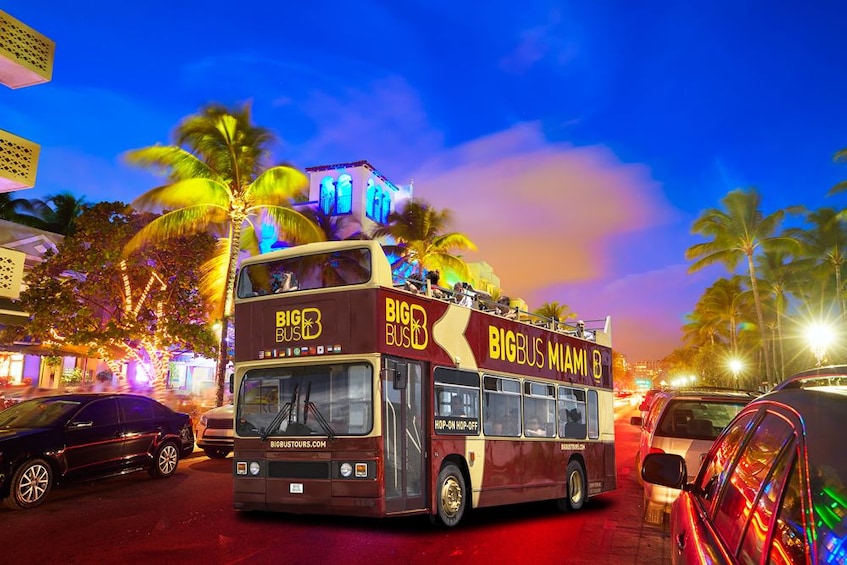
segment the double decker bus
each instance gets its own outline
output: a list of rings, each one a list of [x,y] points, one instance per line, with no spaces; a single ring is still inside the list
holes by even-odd
[[[460,306],[443,289],[436,298],[429,286],[417,293],[398,285],[382,247],[375,241],[339,241],[304,245],[244,260],[236,283],[234,373],[234,509],[374,517],[425,514],[449,527],[458,524],[468,509],[551,499],[563,510],[581,508],[588,497],[616,489],[613,392],[609,322],[585,339],[553,322],[542,325],[520,310]]]

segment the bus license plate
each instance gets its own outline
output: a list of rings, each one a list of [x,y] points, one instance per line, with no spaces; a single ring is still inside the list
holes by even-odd
[[[291,483],[290,486],[290,493],[295,494],[302,494],[304,491],[304,487],[302,483]]]

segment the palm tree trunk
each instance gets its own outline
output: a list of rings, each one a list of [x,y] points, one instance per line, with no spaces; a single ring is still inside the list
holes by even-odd
[[[216,406],[222,406],[226,383],[226,370],[228,362],[228,333],[230,317],[234,300],[234,291],[240,244],[242,225],[245,218],[243,214],[234,214],[230,227],[230,253],[224,297],[222,301],[223,307],[221,319],[221,335],[217,360],[216,375],[217,390],[216,399]]]
[[[776,329],[779,348],[779,366],[777,374],[781,381],[785,380],[785,358],[783,338],[781,321],[782,313],[781,314],[782,308],[778,306],[777,310]]]
[[[764,318],[762,310],[761,300],[759,294],[754,262],[752,253],[747,254],[748,264],[748,268],[751,280],[751,287],[753,291],[755,305],[760,334],[762,342],[761,346],[764,353],[765,369],[765,375],[768,387],[772,387],[772,374],[770,357],[767,353],[767,335],[764,323]]]

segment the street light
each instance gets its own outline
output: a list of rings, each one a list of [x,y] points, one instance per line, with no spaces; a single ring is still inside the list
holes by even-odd
[[[828,325],[823,323],[817,323],[806,329],[806,337],[816,361],[816,367],[821,367],[825,357],[827,348],[832,342],[834,337],[832,328]]]
[[[734,358],[729,361],[729,365],[732,372],[734,376],[735,384],[735,388],[737,391],[739,387],[738,384],[738,375],[743,367],[742,361],[736,358]]]

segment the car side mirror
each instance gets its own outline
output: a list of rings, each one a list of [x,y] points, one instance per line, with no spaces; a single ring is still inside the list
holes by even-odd
[[[685,459],[679,455],[662,453],[651,453],[646,455],[639,470],[644,481],[662,486],[679,489],[683,489],[686,485],[687,481],[687,472]]]

